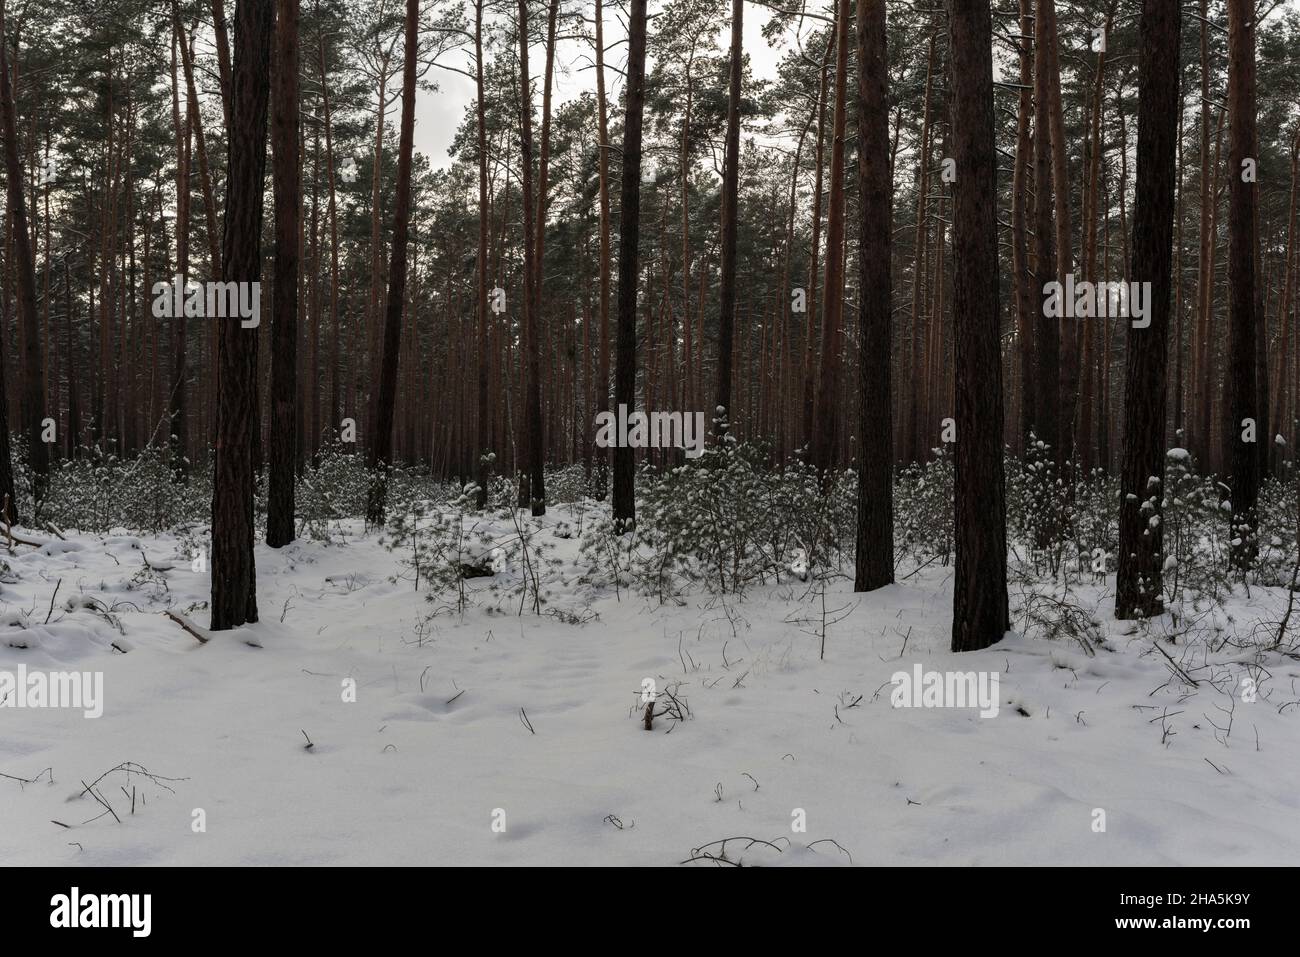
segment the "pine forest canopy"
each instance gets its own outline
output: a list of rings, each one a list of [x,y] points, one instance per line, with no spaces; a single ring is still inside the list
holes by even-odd
[[[638,468],[710,467],[682,439],[702,414],[712,447],[754,447],[765,469],[811,468],[826,494],[847,474],[856,488],[856,589],[873,590],[894,580],[894,481],[902,468],[953,459],[955,651],[987,647],[1007,630],[1006,458],[1071,482],[1099,473],[1120,478],[1118,616],[1158,612],[1164,470],[1170,447],[1223,480],[1234,526],[1231,561],[1244,571],[1256,560],[1260,485],[1289,473],[1300,394],[1297,192],[1300,187],[1300,8],[1290,1],[951,0],[933,5],[863,0],[129,0],[91,4],[32,0],[4,5],[0,92],[6,197],[3,254],[0,485],[9,522],[38,521],[61,471],[82,463],[162,457],[170,484],[211,491],[213,629],[257,620],[254,536],[277,548],[303,532],[294,499],[304,472],[332,450],[365,462],[367,521],[383,526],[398,468],[469,486],[482,509],[494,482],[510,481],[519,507],[545,515],[553,470],[577,466],[626,532],[636,525]],[[1040,547],[1067,521],[1063,507],[1043,505]]]

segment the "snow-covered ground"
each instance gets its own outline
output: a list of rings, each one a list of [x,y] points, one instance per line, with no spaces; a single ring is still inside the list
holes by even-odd
[[[389,551],[357,524],[345,526],[347,544],[300,543],[256,552],[261,623],[199,642],[161,611],[168,608],[206,626],[209,575],[194,571],[179,539],[16,532],[47,545],[0,549],[0,671],[101,671],[103,717],[86,719],[79,709],[0,709],[0,862],[7,864],[673,864],[725,849],[728,860],[765,864],[945,864],[1294,864],[1300,851],[1300,661],[1272,652],[1259,672],[1249,652],[1184,640],[1160,645],[1197,686],[1188,687],[1148,636],[1112,619],[1105,585],[1079,591],[1108,638],[1094,657],[1069,639],[1010,637],[983,653],[949,654],[951,570],[936,563],[879,592],[858,596],[841,580],[826,595],[826,608],[852,607],[826,634],[825,659],[819,661],[821,601],[798,579],[750,590],[741,601],[697,594],[680,607],[571,582],[553,595],[546,614],[488,613],[482,600],[464,613],[437,615]],[[891,708],[891,676],[919,664],[926,670],[998,673],[999,711],[989,719],[968,708]],[[1255,588],[1228,603],[1228,635],[1280,618],[1285,592]],[[686,721],[660,716],[644,731],[641,698],[645,678],[653,679],[661,707],[682,701]],[[576,539],[554,538],[557,558],[576,570]],[[1243,701],[1241,678],[1254,676],[1258,700]],[[577,519],[559,508],[543,522]],[[94,789],[116,816],[83,791]]]

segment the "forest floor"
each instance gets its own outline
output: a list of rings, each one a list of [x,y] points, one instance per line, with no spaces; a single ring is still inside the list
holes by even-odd
[[[819,658],[822,599],[797,579],[750,589],[742,600],[697,594],[680,607],[578,583],[577,539],[554,537],[563,585],[540,614],[486,611],[488,588],[507,589],[515,568],[469,582],[475,601],[463,614],[437,614],[391,551],[355,523],[342,525],[346,543],[256,547],[260,623],[198,641],[161,612],[167,608],[206,626],[210,575],[193,570],[179,538],[18,533],[39,543],[0,551],[0,670],[103,672],[103,716],[91,719],[75,708],[0,708],[0,863],[29,865],[672,864],[725,851],[728,861],[761,864],[1293,864],[1300,859],[1300,661],[1274,652],[1262,656],[1222,641],[1280,620],[1286,592],[1253,587],[1207,615],[1196,635],[1169,642],[1112,619],[1110,581],[1077,589],[1076,602],[1100,623],[1093,655],[1076,639],[1011,636],[984,652],[950,654],[951,570],[935,563],[874,594],[854,594],[844,579],[831,584],[824,660]],[[891,675],[920,665],[926,670],[997,672],[999,711],[990,718],[968,708],[892,708]],[[680,707],[684,721],[664,714],[643,730],[643,679],[654,680],[659,710]],[[579,518],[555,508],[542,534]],[[1243,701],[1242,677],[1257,681],[1256,701]]]

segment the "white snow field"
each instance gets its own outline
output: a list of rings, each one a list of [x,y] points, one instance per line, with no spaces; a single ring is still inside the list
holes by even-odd
[[[0,863],[23,865],[656,865],[737,863],[771,865],[1235,865],[1300,863],[1300,660],[1274,651],[1260,656],[1229,641],[1155,640],[1111,616],[1113,580],[1078,591],[1107,638],[1093,656],[1077,640],[1010,636],[986,652],[950,654],[951,570],[936,563],[877,593],[855,595],[843,579],[828,589],[826,607],[853,609],[829,628],[819,661],[821,601],[798,578],[749,590],[742,601],[694,593],[681,607],[579,583],[576,538],[554,538],[569,584],[555,588],[543,615],[487,612],[484,588],[519,580],[515,566],[469,582],[478,595],[463,616],[428,603],[392,552],[356,523],[342,525],[347,542],[256,549],[260,624],[197,640],[161,612],[168,608],[205,627],[210,575],[194,571],[180,539],[14,532],[39,544],[0,548],[7,570],[0,579],[0,670],[103,672],[102,717],[71,708],[0,708]],[[982,719],[975,708],[891,708],[891,675],[914,669],[999,673],[998,715]],[[1282,618],[1284,589],[1242,590],[1202,622],[1198,634],[1244,635]],[[645,732],[640,694],[649,677],[666,709],[669,689],[689,713],[682,722],[661,714]],[[578,518],[561,507],[542,520],[547,531]]]

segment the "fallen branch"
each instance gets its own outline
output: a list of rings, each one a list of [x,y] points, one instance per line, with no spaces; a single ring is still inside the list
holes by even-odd
[[[211,636],[203,629],[193,623],[183,615],[169,611],[164,611],[163,614],[177,624],[185,631],[190,634],[201,643],[204,644],[208,642]]]
[[[23,544],[37,548],[43,547],[45,543],[37,542],[22,538],[14,534],[8,517],[10,513],[10,500],[7,493],[0,504],[0,529],[8,540],[8,547],[12,553],[14,544]]]
[[[50,783],[53,784],[52,769],[47,767],[37,774],[34,778],[28,779],[0,772],[0,778],[3,778],[17,781],[21,784],[28,784],[35,783],[44,775],[48,773],[50,777]]]
[[[841,845],[835,840],[831,838],[824,838],[812,842],[805,846],[810,850],[816,845],[822,843],[831,843],[848,857],[849,863],[852,864],[852,855]]]
[[[82,782],[85,789],[82,793],[88,793],[102,806],[106,808],[108,812],[112,814],[118,824],[122,824],[120,819],[110,804],[102,797],[93,790],[90,786],[86,785],[83,778]]]
[[[135,762],[127,761],[111,768],[92,781],[88,787],[92,788],[109,775],[118,771],[124,772],[130,781],[130,775],[135,774],[145,778],[168,791],[174,793],[174,789],[168,786],[167,782],[187,781],[189,778],[176,778],[157,775]],[[79,796],[84,795],[90,788],[86,789]]]
[[[60,578],[56,584],[56,587],[52,595],[47,615],[43,624],[48,624],[51,616],[56,598],[60,587],[61,587],[62,579]]]
[[[1184,671],[1164,649],[1160,647],[1158,641],[1153,641],[1152,646],[1166,658],[1178,674],[1190,685],[1195,687],[1199,687],[1199,683]]]
[[[732,860],[726,856],[726,844],[731,841],[747,841],[744,851],[748,851],[756,845],[768,847],[782,853],[783,849],[774,843],[746,836],[737,836],[710,842],[692,849],[688,858],[678,863],[684,864],[699,861],[707,861],[719,866],[725,864],[738,867],[743,865],[740,861]],[[719,848],[716,853],[708,849],[715,847]]]

